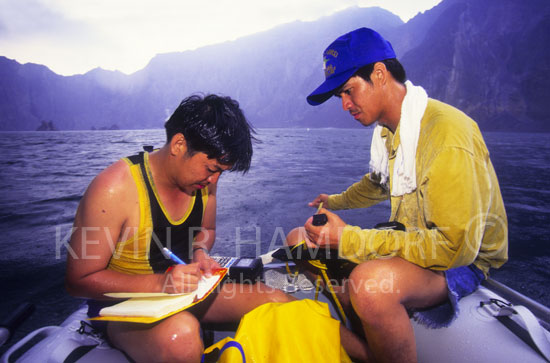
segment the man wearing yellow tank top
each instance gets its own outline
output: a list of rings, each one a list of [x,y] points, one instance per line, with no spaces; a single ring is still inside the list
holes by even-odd
[[[196,289],[201,274],[209,274],[218,264],[207,255],[214,243],[216,222],[216,190],[219,177],[225,171],[248,171],[252,155],[252,129],[246,120],[237,102],[229,98],[210,95],[205,97],[191,96],[183,101],[166,123],[167,143],[158,150],[122,159],[107,167],[91,182],[82,199],[76,213],[67,264],[66,287],[71,294],[89,299],[89,316],[97,314],[100,308],[113,303],[105,300],[104,294],[111,292],[189,292]],[[153,324],[110,322],[103,326],[111,343],[125,352],[134,360],[143,362],[170,361],[200,362],[203,349],[199,322],[237,322],[244,314],[263,303],[288,301],[288,297],[278,290],[266,288],[248,289],[230,288],[226,286],[201,304]],[[188,263],[175,265],[159,253],[163,246],[170,248]]]

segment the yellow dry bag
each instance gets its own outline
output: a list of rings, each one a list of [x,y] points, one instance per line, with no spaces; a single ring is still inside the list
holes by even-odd
[[[307,299],[285,303],[270,303],[262,305],[247,314],[242,318],[234,338],[226,338],[211,346],[205,350],[205,362],[212,361],[212,353],[219,352],[219,356],[216,361],[223,363],[240,363],[244,361],[248,363],[264,363],[329,362],[352,362],[340,344],[340,322],[332,318],[327,303]]]

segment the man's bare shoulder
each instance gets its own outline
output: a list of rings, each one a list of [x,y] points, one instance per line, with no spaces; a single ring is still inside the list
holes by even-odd
[[[112,164],[99,173],[90,184],[89,189],[99,192],[102,191],[109,194],[124,192],[133,182],[129,166],[124,160],[119,160]]]
[[[112,212],[122,210],[130,204],[135,203],[137,196],[134,182],[130,170],[129,166],[124,160],[119,160],[108,167],[101,172],[93,179],[85,193],[81,203],[92,207],[93,210],[101,209],[104,213],[109,210]]]

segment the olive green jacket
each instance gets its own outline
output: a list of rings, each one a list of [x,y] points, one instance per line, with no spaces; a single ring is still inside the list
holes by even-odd
[[[497,178],[489,157],[489,153],[476,123],[462,112],[444,103],[430,99],[422,120],[416,156],[416,173],[417,189],[411,193],[396,197],[390,195],[395,155],[400,138],[400,128],[393,134],[386,127],[382,133],[389,153],[390,185],[384,188],[369,174],[340,194],[330,195],[327,207],[333,210],[368,207],[387,199],[391,199],[391,219],[406,225],[407,231],[364,229],[349,225],[344,228],[339,245],[339,256],[355,262],[390,256],[398,256],[422,267],[437,270],[444,270],[473,263],[487,275],[490,267],[498,268],[507,261],[508,239],[506,214]]]

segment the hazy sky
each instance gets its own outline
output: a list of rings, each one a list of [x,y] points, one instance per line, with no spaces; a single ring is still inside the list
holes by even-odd
[[[385,8],[407,21],[419,12],[427,10],[438,4],[441,0],[231,0],[6,0],[0,0],[0,54],[23,63],[30,62],[44,64],[58,74],[68,75],[86,72],[96,67],[132,73],[144,67],[155,54],[186,50],[234,39],[279,25],[297,20],[309,21],[355,5],[363,7],[378,6]]]

